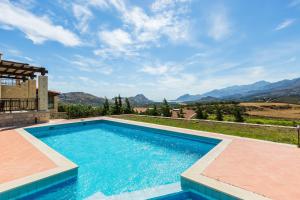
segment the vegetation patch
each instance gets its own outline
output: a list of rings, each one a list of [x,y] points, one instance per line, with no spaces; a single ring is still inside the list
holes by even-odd
[[[257,139],[271,141],[275,142],[293,144],[297,144],[297,134],[295,130],[291,128],[284,128],[276,127],[241,125],[243,124],[234,123],[230,124],[224,123],[213,122],[201,120],[199,121],[195,120],[191,120],[173,119],[167,118],[151,117],[135,115],[119,115],[114,117],[131,120],[150,123],[170,126],[190,129],[218,133],[229,135],[252,138]]]

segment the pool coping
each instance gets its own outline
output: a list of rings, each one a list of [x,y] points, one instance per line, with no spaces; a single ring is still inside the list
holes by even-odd
[[[248,199],[267,200],[268,198],[250,191],[228,184],[206,176],[202,174],[207,167],[225,150],[227,146],[231,143],[232,139],[222,137],[222,135],[218,136],[212,136],[210,132],[201,131],[154,124],[107,117],[96,117],[94,118],[79,119],[68,121],[63,121],[55,123],[39,124],[40,125],[31,126],[31,128],[55,125],[66,124],[99,120],[104,120],[140,126],[157,129],[160,129],[175,132],[179,134],[198,137],[217,139],[221,140],[216,146],[185,171],[181,175],[181,182],[186,181],[191,182],[188,184],[196,184],[205,186],[240,199]],[[34,146],[43,153],[59,167],[14,180],[6,183],[0,184],[0,193],[10,191],[35,182],[40,181],[55,175],[76,169],[77,170],[78,166],[34,136],[29,133],[23,128],[20,128],[15,130]]]
[[[17,128],[19,129],[14,130],[20,135],[27,141],[36,148],[42,153],[56,165],[56,167],[51,169],[20,178],[0,184],[0,197],[6,197],[10,198],[19,197],[29,194],[36,191],[27,191],[26,192],[27,188],[33,189],[43,189],[43,187],[48,187],[52,183],[46,183],[43,185],[41,185],[37,182],[51,178],[56,180],[55,184],[61,181],[64,181],[69,178],[73,176],[77,172],[78,166],[74,163],[50,147],[37,138],[32,135],[22,128]]]

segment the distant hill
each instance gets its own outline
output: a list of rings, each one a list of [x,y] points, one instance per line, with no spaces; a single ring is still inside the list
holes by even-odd
[[[131,104],[137,106],[141,106],[148,105],[154,102],[152,101],[147,98],[142,94],[137,94],[136,96],[132,97],[130,97],[128,98]]]
[[[200,95],[195,95],[185,94],[179,97],[175,100],[173,101],[178,102],[182,102],[195,101],[200,100],[203,96],[199,94]]]
[[[187,94],[177,98],[176,101],[180,102],[199,101],[203,101],[203,98],[211,97],[216,98],[220,100],[225,100],[248,101],[266,101],[281,102],[296,103],[300,103],[300,78],[290,80],[284,80],[272,83],[264,81],[260,81],[252,84],[246,85],[240,85],[228,87],[222,89],[214,90],[203,94],[191,95]]]
[[[100,97],[95,96],[91,94],[82,92],[70,92],[68,93],[63,93],[60,95],[59,96],[60,101],[64,103],[77,104],[91,105],[93,106],[102,105],[105,99]]]
[[[101,105],[104,103],[105,99],[101,97],[98,97],[88,93],[80,92],[71,92],[67,93],[63,93],[60,95],[59,96],[60,101],[64,103],[73,104],[80,104],[96,106]],[[147,98],[142,94],[139,94],[133,97],[129,97],[129,100],[132,105],[136,106],[140,106],[147,105],[153,103],[153,101],[152,101]],[[113,98],[112,100],[108,100],[112,103],[113,103]],[[122,98],[124,102],[124,100],[126,98]]]

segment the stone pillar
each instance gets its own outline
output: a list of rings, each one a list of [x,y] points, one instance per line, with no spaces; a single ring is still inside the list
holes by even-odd
[[[48,77],[46,76],[39,76],[38,79],[38,110],[41,111],[47,111],[48,109]]]
[[[58,112],[58,103],[59,99],[58,96],[54,96],[54,102],[53,100],[54,106],[54,110],[53,108],[54,112]]]
[[[34,98],[38,97],[36,95],[36,80],[28,80],[28,98]]]

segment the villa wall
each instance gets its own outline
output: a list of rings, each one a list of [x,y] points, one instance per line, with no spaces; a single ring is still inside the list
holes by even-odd
[[[9,113],[0,113],[0,127],[20,126],[25,125],[32,125],[36,123],[36,119],[37,121],[37,123],[41,123],[48,122],[50,118],[50,113],[48,112],[41,111],[35,112],[37,111],[31,111],[33,112],[29,112]]]
[[[0,95],[1,94],[0,98],[36,98],[36,80],[29,80],[25,82],[20,84],[21,85],[12,85],[14,86],[6,85],[1,85],[1,91]]]

